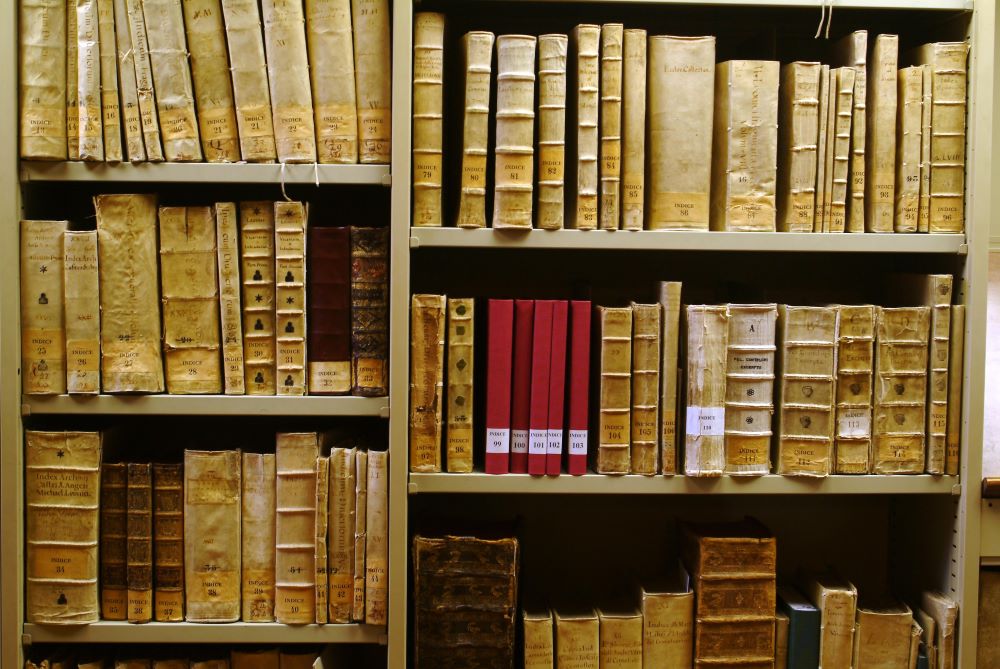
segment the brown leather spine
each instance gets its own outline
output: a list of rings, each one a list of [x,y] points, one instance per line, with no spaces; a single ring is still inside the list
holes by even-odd
[[[125,463],[103,463],[101,467],[100,560],[101,618],[107,620],[125,620],[127,611],[126,596],[127,581],[126,570],[126,552],[127,536],[126,525],[127,503],[127,468]]]
[[[147,622],[152,619],[152,509],[151,468],[149,463],[128,463],[127,503],[127,557],[128,621],[138,623]]]
[[[154,464],[152,468],[153,477],[154,565],[153,577],[154,597],[154,619],[163,622],[183,621],[184,614],[183,477],[183,464]]]
[[[313,227],[308,229],[307,309],[309,388],[311,394],[333,395],[349,393],[352,385],[351,370],[350,295],[351,286],[350,227]]]
[[[388,390],[388,252],[389,228],[357,228],[351,228],[351,311],[353,396],[385,396]]]

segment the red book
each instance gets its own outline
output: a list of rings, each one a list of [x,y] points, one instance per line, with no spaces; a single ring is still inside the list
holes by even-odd
[[[515,300],[513,390],[512,403],[510,473],[528,473],[528,466],[529,423],[531,403],[532,338],[535,303],[533,300]]]
[[[588,406],[589,390],[591,301],[571,301],[569,385],[567,470],[570,475],[586,475],[587,467],[588,439]]]
[[[544,475],[546,471],[547,438],[549,413],[549,381],[553,312],[554,300],[536,300],[532,338],[531,391],[531,401],[529,427],[528,474]]]
[[[485,424],[486,428],[486,456],[485,460],[486,474],[504,474],[509,472],[512,340],[513,332],[513,300],[489,299],[488,311],[487,379]]]
[[[568,302],[564,300],[554,302],[552,326],[550,364],[549,397],[546,467],[546,473],[550,475],[559,475],[561,471],[563,440],[567,345],[568,313]]]
[[[345,394],[351,392],[351,282],[350,227],[320,227],[308,227],[307,313],[309,394]]]

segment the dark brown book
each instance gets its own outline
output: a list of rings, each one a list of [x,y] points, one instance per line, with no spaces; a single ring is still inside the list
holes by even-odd
[[[280,669],[279,656],[279,652],[278,648],[255,649],[237,648],[233,648],[230,652],[230,669]]]
[[[183,464],[153,464],[154,579],[154,608],[155,620],[162,622],[176,622],[184,620],[184,578],[183,511],[184,505]]]
[[[100,576],[101,618],[107,620],[126,620],[128,611],[126,554],[127,542],[127,488],[128,476],[126,463],[102,463],[101,469],[100,526]]]
[[[389,228],[370,228],[352,227],[350,232],[351,252],[351,329],[353,396],[386,396],[388,389],[388,252]]]
[[[351,359],[351,280],[350,227],[309,227],[308,232],[307,307],[309,394],[334,395],[350,393],[352,388]]]
[[[152,563],[153,548],[152,543],[152,496],[151,465],[147,463],[128,463],[127,512],[127,555],[128,621],[138,623],[149,622],[153,616]]]

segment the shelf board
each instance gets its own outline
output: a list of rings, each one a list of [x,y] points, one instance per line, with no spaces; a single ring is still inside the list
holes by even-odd
[[[86,414],[103,415],[129,414],[134,415],[224,415],[327,416],[373,416],[387,418],[389,414],[389,397],[297,396],[158,395],[34,396],[23,395],[22,400],[22,415]]]
[[[833,0],[836,10],[851,9],[913,10],[960,11],[973,11],[973,0],[921,0],[917,3],[912,0]],[[815,0],[580,0],[584,2],[633,3],[644,3],[664,5],[687,5],[733,7],[737,6],[785,8],[818,9],[819,3]],[[578,0],[556,0],[574,2]]]
[[[410,248],[440,247],[544,249],[561,249],[668,250],[810,252],[902,253],[966,254],[968,249],[964,235],[931,234],[857,234],[757,232],[753,233],[696,231],[554,230],[510,230],[412,227],[410,234]]]
[[[390,167],[386,165],[341,165],[271,164],[155,163],[120,164],[92,163],[73,161],[65,162],[21,161],[21,182],[86,181],[138,182],[264,183],[284,184],[355,184],[390,185]]]
[[[290,625],[275,623],[231,623],[213,624],[184,622],[133,624],[122,621],[102,621],[85,625],[52,625],[24,624],[22,642],[26,645],[41,643],[249,643],[257,644],[317,643],[386,643],[386,627],[360,624]]]
[[[409,493],[552,494],[957,494],[960,479],[956,476],[905,475],[893,476],[866,475],[862,476],[835,475],[824,478],[792,477],[783,476],[698,478],[679,476],[610,476],[595,474],[580,476],[533,476],[525,474],[490,475],[482,473],[461,474],[455,473],[410,473]]]

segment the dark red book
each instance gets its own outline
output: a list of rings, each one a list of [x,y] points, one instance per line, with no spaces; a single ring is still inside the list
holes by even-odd
[[[568,318],[568,302],[564,300],[554,302],[552,324],[550,364],[548,424],[546,458],[546,474],[558,476],[561,472],[563,442],[566,371]]]
[[[528,473],[529,422],[530,418],[531,396],[532,336],[535,304],[534,300],[515,300],[513,384],[512,401],[510,473]]]
[[[549,404],[549,376],[551,362],[552,326],[554,300],[536,300],[532,338],[531,386],[531,402],[529,422],[529,436],[528,469],[529,474],[542,475],[546,473],[546,462]]]
[[[486,443],[485,469],[487,474],[504,474],[509,472],[512,350],[513,328],[513,300],[490,299],[488,305],[488,324],[486,409],[485,413]]]
[[[584,475],[587,470],[588,438],[588,409],[589,387],[591,320],[591,302],[587,300],[575,300],[570,303],[570,329],[568,415],[567,425],[568,431],[567,470],[570,475]]]
[[[351,282],[350,227],[308,227],[307,308],[308,386],[310,394],[336,395],[349,393],[352,387],[351,370]]]

